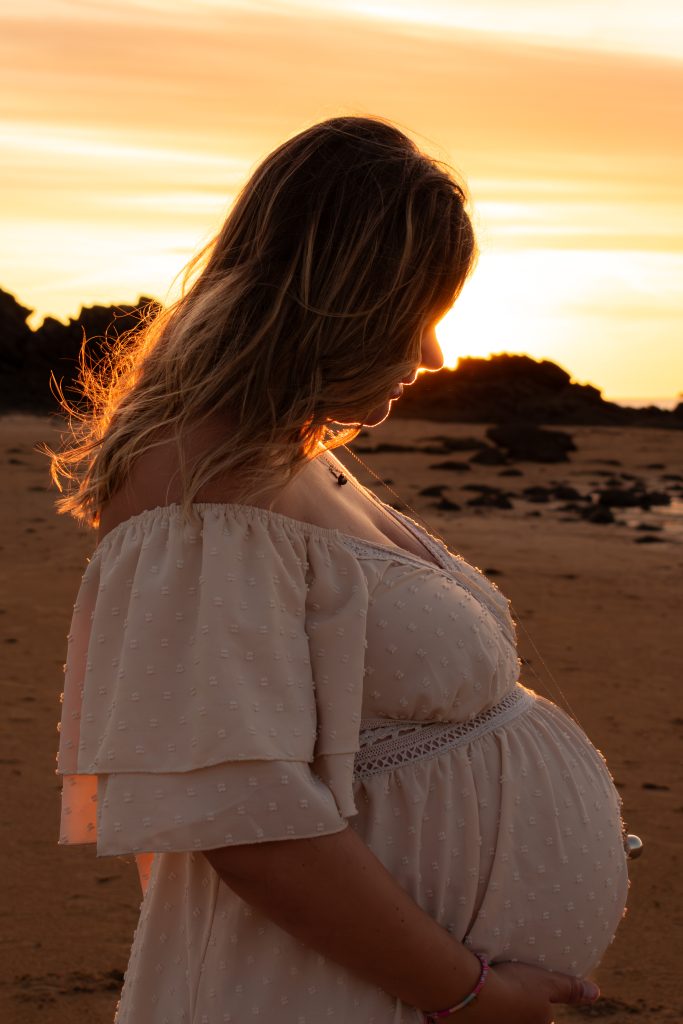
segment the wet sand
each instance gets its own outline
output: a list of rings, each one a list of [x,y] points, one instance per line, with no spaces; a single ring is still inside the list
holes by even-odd
[[[683,563],[683,431],[582,427],[565,428],[577,445],[568,462],[548,464],[512,461],[506,466],[471,464],[474,449],[439,456],[423,451],[433,437],[484,439],[485,425],[395,420],[360,436],[354,444],[364,462],[395,489],[436,534],[489,575],[511,599],[521,632],[522,682],[571,710],[608,762],[622,796],[627,827],[642,837],[646,852],[632,864],[628,913],[597,974],[604,998],[594,1008],[558,1010],[557,1022],[599,1017],[609,1024],[683,1021],[683,1000],[678,996],[681,955],[681,824],[683,813],[680,758],[681,586]],[[32,447],[41,440],[56,443],[56,420],[14,414],[0,418],[2,591],[0,637],[4,652],[2,685],[5,708],[1,743],[3,885],[0,1019],[16,1024],[111,1024],[139,908],[140,896],[135,868],[130,858],[96,858],[92,847],[58,848],[59,788],[54,772],[62,672],[70,616],[81,574],[94,545],[92,533],[53,511],[56,493],[49,483],[47,460]],[[524,488],[568,486],[584,496],[606,486],[632,487],[631,476],[641,479],[649,492],[669,493],[671,504],[613,510],[616,522],[601,524],[585,520],[567,499],[531,500]],[[336,452],[358,478],[388,503],[399,502],[344,450]],[[511,509],[467,504],[481,495],[476,486],[503,489]],[[459,510],[435,509],[438,498],[417,493],[438,485]],[[363,452],[377,444],[402,445],[414,450]],[[469,464],[467,469],[429,468],[448,460]]]

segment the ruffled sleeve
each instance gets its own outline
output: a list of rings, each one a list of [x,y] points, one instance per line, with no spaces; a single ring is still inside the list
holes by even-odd
[[[356,812],[352,789],[354,756],[359,747],[368,588],[361,566],[336,533],[251,506],[196,505],[197,523],[185,523],[177,506],[149,510],[117,526],[98,546],[83,575],[69,632],[57,771],[63,776],[60,843],[96,842],[99,854],[201,850],[236,844],[339,832]]]

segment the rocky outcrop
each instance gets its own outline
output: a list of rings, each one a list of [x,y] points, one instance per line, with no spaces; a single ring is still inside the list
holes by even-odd
[[[78,368],[78,359],[83,339],[87,339],[87,354],[93,361],[98,359],[112,338],[138,326],[142,311],[155,303],[153,299],[142,297],[133,305],[83,307],[76,318],[71,318],[66,324],[49,316],[37,330],[32,331],[25,322],[33,311],[20,305],[12,295],[0,289],[0,411],[53,412],[57,409],[57,401],[51,389],[51,373],[63,389],[66,397],[72,401],[78,397],[71,390]]]
[[[10,394],[13,387],[20,383],[24,370],[24,354],[30,346],[34,333],[25,322],[33,310],[23,306],[10,294],[0,289],[0,397],[4,398],[6,392]]]
[[[672,413],[653,406],[642,409],[629,409],[605,400],[598,389],[591,385],[574,383],[566,370],[549,360],[536,360],[524,355],[501,354],[486,358],[462,358],[456,369],[422,374],[395,405],[392,416],[442,421],[503,423],[510,422],[579,425],[631,425],[683,428],[683,401]]]
[[[524,424],[508,424],[489,428],[485,434],[497,445],[505,450],[508,455],[517,460],[549,463],[553,462],[568,461],[568,451],[576,451],[576,446],[569,435],[560,431],[546,430]]]

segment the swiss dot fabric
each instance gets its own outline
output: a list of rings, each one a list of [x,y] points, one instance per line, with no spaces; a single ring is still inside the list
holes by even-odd
[[[418,1011],[295,940],[222,883],[201,851],[224,846],[331,834],[351,826],[419,905],[458,939],[495,960],[516,959],[579,975],[596,966],[623,915],[628,884],[618,797],[603,759],[576,725],[552,704],[520,686],[515,628],[507,601],[495,585],[406,517],[399,517],[430,549],[424,558],[249,505],[195,504],[193,522],[186,523],[175,505],[148,510],[119,525],[98,545],[83,575],[69,632],[58,763],[63,782],[60,843],[97,843],[97,854],[150,854],[151,870],[117,1015],[118,1024],[237,1024],[260,1019],[286,1024],[397,1024],[422,1020]],[[380,730],[374,769],[367,771],[368,729],[381,725],[459,725],[454,740],[411,759],[408,739],[401,740],[406,762],[378,759],[388,730]]]

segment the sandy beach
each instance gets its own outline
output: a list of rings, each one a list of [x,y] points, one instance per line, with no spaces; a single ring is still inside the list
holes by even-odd
[[[484,439],[486,426],[392,419],[354,442],[361,458],[401,496],[435,533],[493,579],[512,602],[521,637],[522,682],[571,712],[606,758],[621,793],[626,824],[646,844],[642,857],[631,864],[630,909],[596,976],[604,997],[594,1008],[557,1010],[558,1022],[601,1017],[609,1024],[683,1021],[680,979],[682,814],[680,739],[681,587],[683,564],[683,431],[608,427],[565,427],[576,445],[567,462],[544,464],[513,460],[506,466],[471,463],[476,449],[457,451],[447,457],[426,452],[435,437]],[[62,673],[70,617],[81,574],[94,545],[94,534],[55,512],[47,459],[34,449],[39,441],[56,444],[59,420],[18,414],[0,417],[2,590],[0,632],[4,652],[2,686],[6,711],[1,728],[3,889],[0,1018],[10,1024],[111,1024],[138,912],[140,895],[135,867],[129,858],[95,858],[93,847],[58,848],[59,786],[54,773]],[[670,504],[613,509],[614,522],[600,523],[583,519],[569,501],[526,488],[574,488],[583,498],[600,487],[630,486],[637,477],[649,491],[669,494]],[[389,504],[397,500],[342,449],[336,453],[358,478]],[[418,492],[439,486],[458,509],[437,509],[438,497]],[[467,503],[503,491],[511,508]],[[448,460],[466,464],[465,468],[432,468]],[[362,450],[387,444],[387,451]]]

